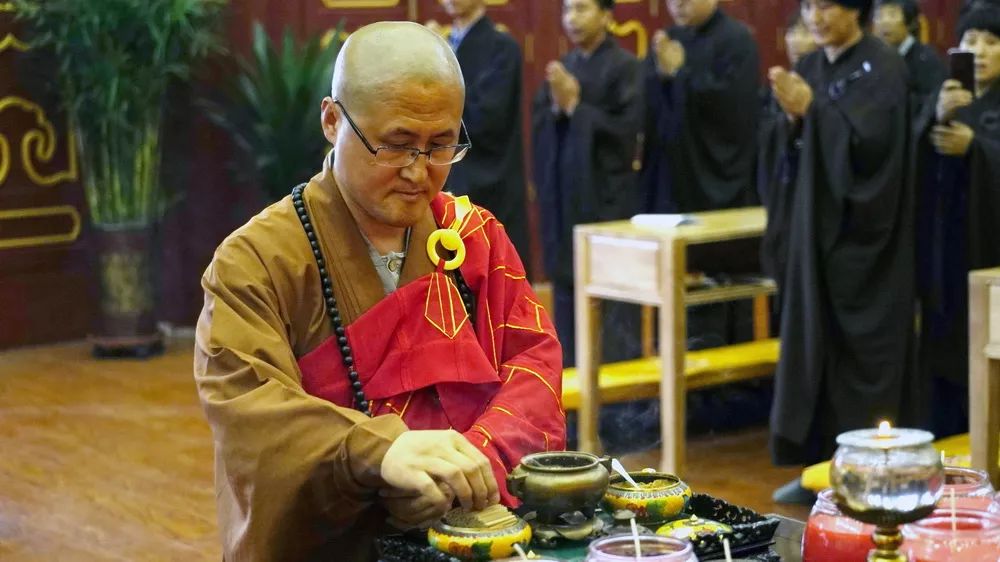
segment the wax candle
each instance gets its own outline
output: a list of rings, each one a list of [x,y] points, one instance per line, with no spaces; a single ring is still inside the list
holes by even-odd
[[[869,551],[875,547],[872,541],[873,526],[852,519],[841,513],[833,501],[832,497],[833,491],[828,489],[819,494],[810,514],[803,540],[802,562],[841,562],[865,560]]]
[[[953,519],[951,509],[939,509],[924,519],[904,526],[902,530],[904,538],[903,551],[908,553],[911,562],[1000,562],[1000,516],[984,511],[965,509],[956,509]]]

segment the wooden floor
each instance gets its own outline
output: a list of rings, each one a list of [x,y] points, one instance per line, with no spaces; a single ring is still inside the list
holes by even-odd
[[[91,359],[86,344],[76,343],[0,353],[0,560],[7,562],[34,561],[182,561],[219,560],[212,481],[212,437],[201,413],[191,375],[191,342],[174,341],[164,356],[147,362]],[[690,440],[688,482],[695,488],[762,511],[777,511],[801,518],[808,512],[805,508],[781,509],[770,502],[770,490],[796,476],[797,470],[771,468],[767,455],[765,430],[759,429]],[[653,451],[622,459],[630,469],[653,465],[659,454]]]

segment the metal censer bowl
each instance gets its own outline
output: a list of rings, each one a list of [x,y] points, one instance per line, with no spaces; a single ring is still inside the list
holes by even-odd
[[[841,434],[837,439],[838,447],[831,465],[831,479],[835,501],[841,511],[850,517],[862,522],[877,525],[872,538],[876,548],[869,552],[868,562],[907,562],[907,557],[898,551],[902,543],[900,525],[921,519],[932,512],[941,494],[944,481],[944,472],[939,455],[932,445],[933,435],[925,431],[890,427],[884,422],[880,428],[852,431]]]

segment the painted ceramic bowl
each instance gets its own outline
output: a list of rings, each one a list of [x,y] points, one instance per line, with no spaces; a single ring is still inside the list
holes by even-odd
[[[428,530],[428,543],[439,551],[464,560],[477,562],[511,557],[516,554],[514,545],[519,543],[526,551],[532,535],[530,526],[522,519],[518,518],[515,524],[501,529],[489,530],[452,526],[440,521]]]
[[[613,515],[616,511],[627,510],[635,514],[637,523],[647,526],[660,525],[679,516],[686,507],[692,495],[690,487],[674,475],[660,472],[629,472],[631,476],[641,488],[635,489],[619,475],[612,476],[604,496],[604,508]]]

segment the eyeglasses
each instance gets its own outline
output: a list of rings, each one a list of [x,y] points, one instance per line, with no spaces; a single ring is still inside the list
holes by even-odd
[[[333,101],[339,107],[350,126],[370,153],[374,156],[376,164],[387,167],[406,167],[414,163],[420,155],[426,155],[430,165],[441,166],[453,164],[463,159],[471,147],[471,141],[463,121],[460,128],[460,136],[464,132],[466,142],[454,145],[440,146],[423,151],[416,148],[396,147],[381,146],[377,148],[373,147],[350,116],[342,103],[338,100]]]

